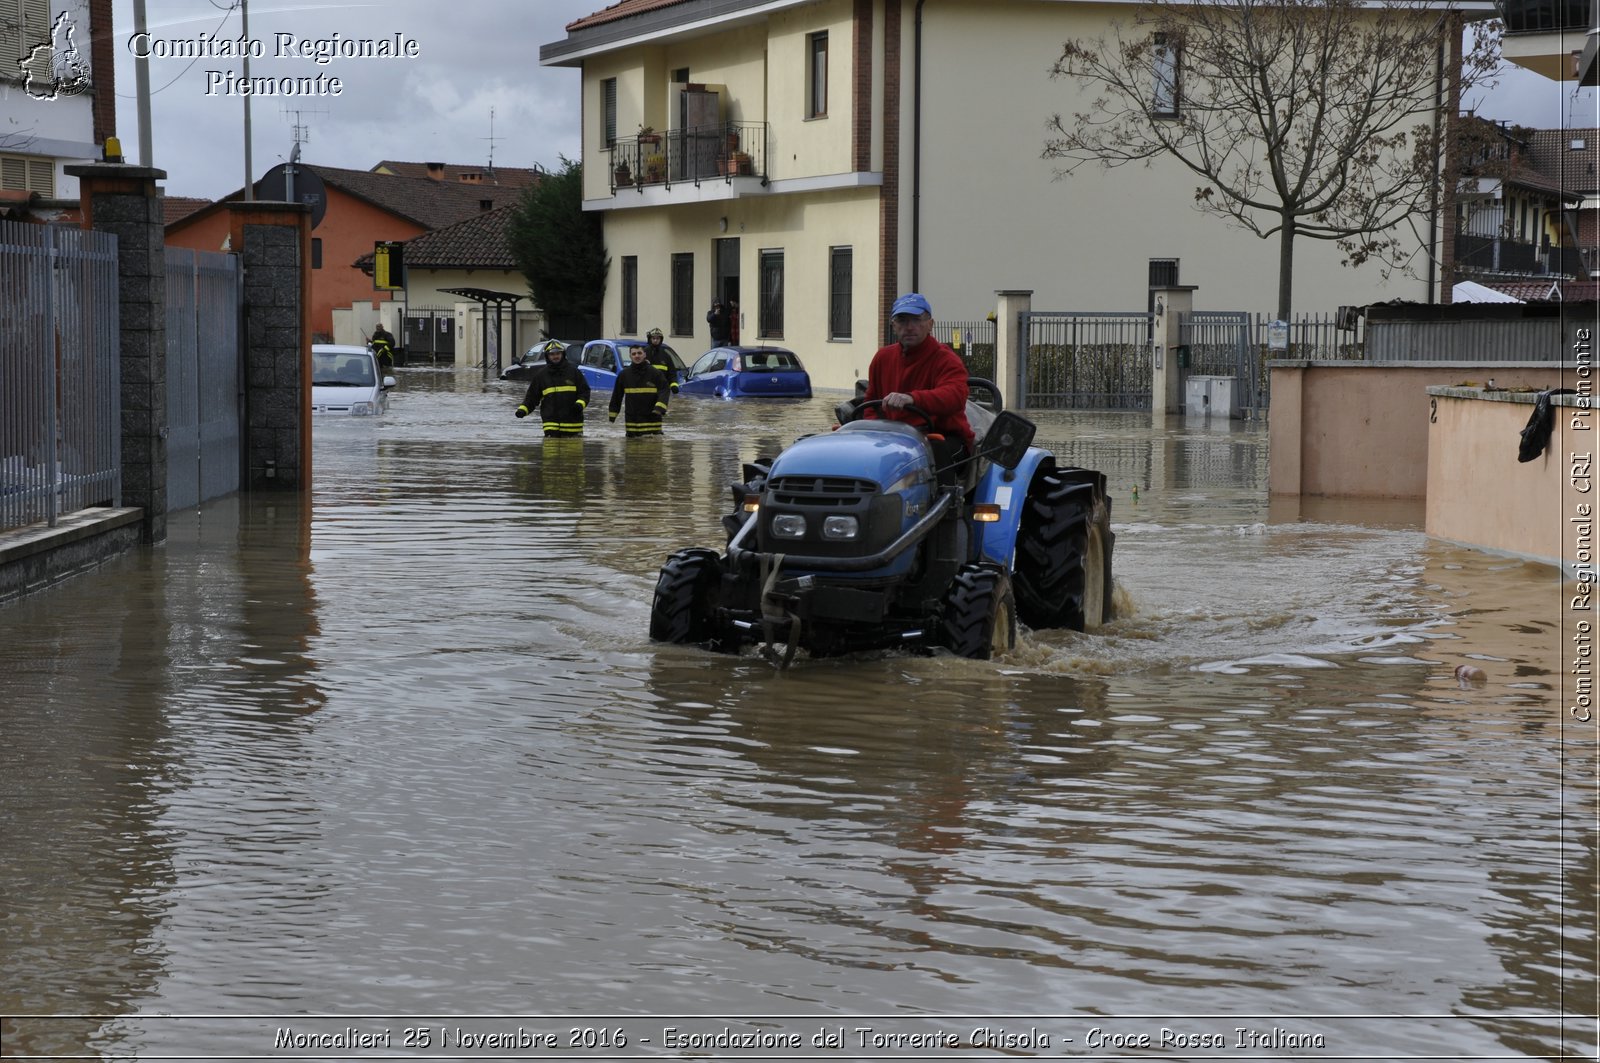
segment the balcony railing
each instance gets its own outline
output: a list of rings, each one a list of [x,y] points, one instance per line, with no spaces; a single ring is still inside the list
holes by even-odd
[[[632,189],[719,180],[731,182],[735,177],[751,177],[766,182],[766,123],[727,123],[714,126],[690,127],[661,132],[644,132],[634,137],[620,138],[609,148],[611,159],[610,174],[612,195]]]
[[[1581,254],[1576,248],[1542,247],[1529,242],[1500,237],[1458,232],[1456,236],[1456,263],[1459,268],[1471,272],[1520,275],[1532,277],[1582,277],[1584,273]]]
[[[1593,0],[1498,0],[1497,6],[1505,23],[1505,33],[1510,34],[1575,32],[1584,33],[1592,27],[1594,17]]]

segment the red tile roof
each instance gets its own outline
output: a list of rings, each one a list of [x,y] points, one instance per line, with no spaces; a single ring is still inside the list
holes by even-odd
[[[1527,133],[1528,161],[1540,173],[1569,190],[1580,192],[1594,192],[1600,189],[1600,144],[1600,128],[1585,128],[1532,130]],[[1583,142],[1583,148],[1574,149],[1571,145],[1574,140]]]
[[[535,183],[543,177],[543,171],[536,168],[494,167],[457,164],[384,160],[372,167],[370,172],[417,178],[427,178],[441,182],[476,186],[507,186],[521,188]]]
[[[509,246],[508,230],[516,204],[510,204],[481,214],[450,226],[414,237],[405,243],[406,268],[457,269],[490,269],[513,270],[519,268]]]
[[[211,205],[212,201],[201,197],[174,196],[169,194],[163,194],[163,225],[170,225],[195,212]]]
[[[1482,279],[1478,283],[1516,298],[1524,302],[1593,302],[1600,298],[1600,281],[1595,280],[1579,281],[1568,280],[1518,281],[1506,281]]]
[[[687,0],[620,0],[600,11],[573,21],[565,27],[568,32],[588,28],[643,13],[687,2]]]

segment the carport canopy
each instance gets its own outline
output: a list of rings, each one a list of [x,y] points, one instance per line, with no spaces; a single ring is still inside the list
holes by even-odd
[[[515,307],[519,301],[530,298],[526,295],[481,288],[452,288],[439,290],[444,294],[452,295],[478,302],[483,316],[484,326],[482,338],[483,346],[483,362],[485,377],[489,375],[487,315],[489,306],[493,304],[495,308],[495,334],[497,338],[501,335],[502,311],[508,304],[512,309],[512,328],[511,345],[513,350],[518,350]],[[497,343],[496,360],[493,370],[497,375],[501,368],[499,347]]]

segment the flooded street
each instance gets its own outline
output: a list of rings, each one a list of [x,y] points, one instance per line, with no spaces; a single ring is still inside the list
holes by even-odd
[[[889,654],[799,661],[787,673],[760,660],[652,644],[645,635],[656,569],[673,549],[719,545],[728,484],[743,463],[825,427],[838,397],[748,406],[680,397],[665,438],[624,441],[599,396],[587,438],[545,442],[534,419],[514,421],[521,385],[481,382],[474,371],[405,370],[384,418],[315,423],[315,489],[308,509],[297,498],[232,498],[172,517],[168,541],[0,610],[0,1012],[5,1056],[288,1058],[281,1029],[390,1031],[389,1058],[521,1058],[470,1036],[523,1028],[561,1035],[549,1056],[751,1055],[721,1043],[676,1042],[663,1029],[804,1033],[806,1050],[831,1059],[941,1056],[1396,1059],[1592,1057],[1595,1041],[1595,729],[1567,722],[1563,583],[1557,570],[1449,546],[1421,533],[1421,504],[1268,505],[1265,427],[1172,421],[1159,431],[1147,415],[1040,413],[1037,443],[1108,475],[1122,616],[1102,635],[1024,633],[1016,652],[996,662]],[[909,1035],[948,1030],[959,1046],[913,1053]],[[819,1029],[843,1028],[843,1046],[809,1047]],[[432,1046],[401,1045],[404,1030],[431,1029]],[[1464,662],[1488,679],[1463,688],[1453,670]]]

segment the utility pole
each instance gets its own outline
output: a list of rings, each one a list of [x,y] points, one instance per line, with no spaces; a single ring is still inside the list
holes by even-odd
[[[243,95],[244,121],[243,129],[244,139],[244,162],[245,176],[243,190],[243,200],[253,201],[253,177],[251,115],[251,95],[247,92]],[[245,45],[243,57],[243,74],[247,87],[250,83],[250,42],[248,26],[248,0],[239,0],[242,19],[241,38]]]
[[[152,142],[148,47],[143,55],[135,55],[136,107],[141,166],[154,167]],[[145,0],[133,0],[135,32],[138,39],[148,41]]]

